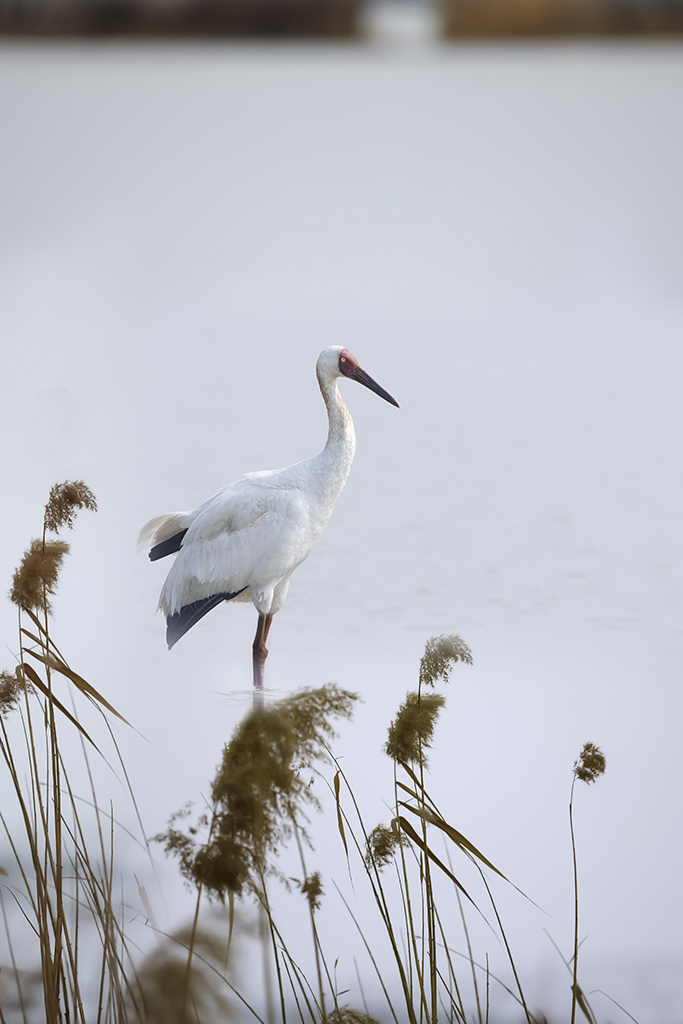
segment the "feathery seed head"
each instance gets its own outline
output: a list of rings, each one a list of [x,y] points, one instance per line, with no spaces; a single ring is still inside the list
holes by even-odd
[[[573,772],[576,779],[589,783],[596,781],[598,777],[604,773],[606,769],[606,758],[598,747],[592,743],[587,742],[582,749],[579,759],[574,763]]]
[[[433,686],[438,679],[448,682],[451,666],[459,661],[472,665],[473,661],[470,649],[457,634],[434,637],[427,642],[420,664],[419,684]]]
[[[372,863],[380,872],[391,861],[397,848],[406,843],[406,836],[397,828],[395,829],[379,823],[369,834],[367,840],[365,861],[369,867]]]
[[[64,525],[72,530],[78,509],[85,508],[97,512],[97,504],[94,494],[82,480],[72,481],[67,480],[63,483],[54,485],[51,489],[44,513],[44,528],[55,533]]]
[[[228,893],[241,894],[251,881],[268,869],[267,860],[293,832],[294,824],[306,839],[301,823],[307,806],[318,807],[318,801],[301,769],[317,760],[328,759],[327,743],[334,735],[331,718],[350,718],[357,695],[329,685],[315,690],[303,690],[271,707],[254,710],[241,721],[223,752],[223,756],[212,785],[214,809],[208,841],[200,847],[193,835],[180,840],[174,828],[157,838],[165,842],[167,851],[177,855],[186,878],[203,885],[221,899]]]
[[[0,715],[5,716],[16,708],[23,693],[32,690],[31,684],[25,681],[21,674],[21,670],[18,667],[13,674],[4,670],[0,672]]]
[[[388,739],[384,748],[387,755],[398,763],[414,762],[426,767],[427,763],[426,750],[431,744],[434,730],[440,710],[446,705],[445,697],[437,693],[425,693],[409,692],[401,705],[395,718],[389,728]]]
[[[59,572],[64,555],[69,551],[68,543],[58,540],[54,541],[35,539],[25,553],[19,567],[14,571],[12,588],[9,593],[9,599],[20,608],[51,611],[51,605],[47,597],[55,593]]]
[[[321,898],[324,894],[320,874],[316,871],[309,876],[300,884],[301,892],[306,898],[312,911],[319,910],[321,903]]]
[[[335,1008],[326,1018],[325,1024],[378,1024],[378,1021],[365,1012],[354,1009],[348,1006],[341,1006]]]
[[[159,942],[135,968],[135,985],[127,987],[126,1004],[116,1016],[121,1020],[144,1020],[145,1024],[195,1024],[199,1021],[235,1021],[235,1014],[230,989],[226,982],[235,969],[236,938],[234,932],[226,950],[225,933],[232,928],[231,914],[222,909],[218,913],[204,914],[197,920],[172,934],[159,937]],[[239,922],[241,934],[249,930],[246,922]],[[195,952],[189,964],[187,952],[190,948]]]

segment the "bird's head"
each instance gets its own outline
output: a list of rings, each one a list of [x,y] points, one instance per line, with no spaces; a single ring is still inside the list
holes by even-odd
[[[321,380],[332,380],[337,377],[344,376],[361,384],[396,407],[399,407],[395,399],[361,368],[356,358],[345,348],[338,346],[330,346],[321,352],[316,367],[318,375]]]

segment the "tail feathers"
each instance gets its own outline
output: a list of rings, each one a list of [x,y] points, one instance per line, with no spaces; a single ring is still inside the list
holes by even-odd
[[[166,637],[169,651],[180,638],[206,614],[223,601],[227,601],[235,597],[247,587],[233,593],[220,593],[184,606],[180,611],[167,617],[167,628]]]
[[[192,524],[192,513],[183,512],[160,515],[149,521],[142,529],[138,538],[138,551],[149,545],[155,546],[169,539],[186,530]]]
[[[175,552],[179,551],[182,545],[182,541],[188,531],[184,529],[152,547],[149,553],[149,557],[152,561],[157,560]]]

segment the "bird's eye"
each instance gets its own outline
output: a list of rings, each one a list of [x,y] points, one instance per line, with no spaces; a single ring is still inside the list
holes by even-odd
[[[346,362],[346,357],[344,357],[342,356],[340,361],[342,362]]]

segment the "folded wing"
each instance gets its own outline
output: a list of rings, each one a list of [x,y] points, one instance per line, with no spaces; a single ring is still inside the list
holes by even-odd
[[[181,513],[166,519],[152,538],[156,558],[177,549],[177,556],[163,587],[159,606],[170,620],[191,605],[197,605],[196,610],[186,612],[187,621],[192,620],[183,632],[211,609],[201,603],[211,599],[213,607],[223,599],[256,600],[272,591],[310,552],[321,532],[312,522],[305,496],[296,488],[279,486],[275,475],[244,479],[220,491],[191,514],[191,522],[187,526]]]

